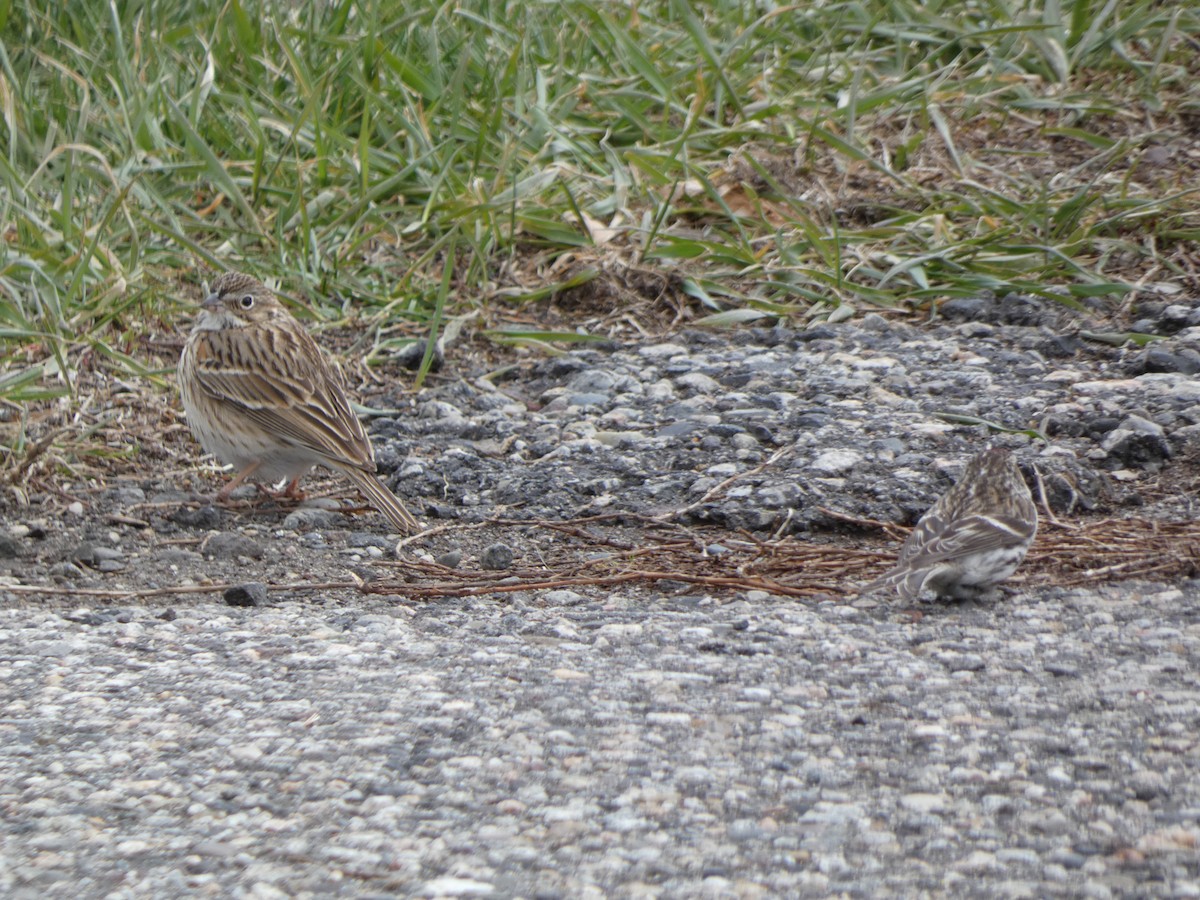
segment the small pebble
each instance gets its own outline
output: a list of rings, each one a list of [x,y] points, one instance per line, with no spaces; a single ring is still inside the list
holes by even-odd
[[[393,355],[393,359],[405,368],[414,371],[419,370],[423,363],[427,348],[427,341],[423,339],[410,342]],[[444,338],[440,336],[435,341],[429,371],[435,372],[440,371],[445,362],[444,343]]]
[[[138,487],[134,486],[119,486],[107,492],[107,497],[112,500],[115,505],[122,507],[127,507],[139,504],[145,502],[146,498],[145,491]]]
[[[302,507],[291,512],[283,519],[282,526],[285,530],[298,531],[329,527],[339,520],[340,514],[328,509],[309,507]]]
[[[346,538],[346,546],[352,548],[368,548],[389,549],[390,543],[386,536],[381,535],[371,532],[351,532]]]
[[[227,589],[223,593],[223,597],[226,604],[233,607],[256,607],[265,605],[268,600],[268,590],[265,584],[257,582],[248,582]]]
[[[480,555],[480,563],[484,569],[501,570],[511,568],[514,558],[514,552],[507,544],[497,542],[484,549]]]
[[[241,557],[246,557],[254,559],[261,559],[264,554],[264,549],[261,543],[245,535],[231,532],[224,532],[211,535],[200,545],[199,552],[206,556],[216,559],[233,559]]]
[[[211,530],[219,527],[222,519],[222,512],[214,506],[208,505],[198,508],[182,507],[170,516],[170,521],[182,527],[200,530]]]

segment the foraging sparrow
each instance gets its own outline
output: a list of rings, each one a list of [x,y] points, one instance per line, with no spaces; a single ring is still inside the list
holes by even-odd
[[[1037,532],[1037,513],[1030,492],[1009,450],[994,448],[979,453],[968,462],[960,480],[923,515],[901,548],[896,567],[861,590],[865,594],[884,588],[894,588],[905,602],[912,602],[927,587],[939,596],[962,597],[978,596],[1012,574],[1024,558]]]
[[[224,273],[213,282],[182,353],[177,371],[183,403],[191,429],[204,449],[240,471],[218,494],[219,501],[250,476],[269,481],[290,478],[286,494],[295,496],[300,477],[316,464],[345,473],[371,502],[403,534],[417,529],[419,525],[394,494],[377,479],[373,450],[362,425],[351,409],[340,373],[330,363],[308,333],[263,284],[246,274]]]

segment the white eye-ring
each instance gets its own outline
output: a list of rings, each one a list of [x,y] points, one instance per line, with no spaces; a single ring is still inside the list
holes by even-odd
[[[245,294],[240,300],[241,307],[248,310],[252,308],[254,304],[254,296],[250,294]]]

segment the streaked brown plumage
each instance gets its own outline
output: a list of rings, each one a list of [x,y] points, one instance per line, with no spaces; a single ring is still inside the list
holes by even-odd
[[[1037,533],[1037,512],[1029,490],[1009,450],[992,448],[975,455],[967,464],[959,481],[921,518],[901,548],[896,567],[861,590],[863,594],[893,587],[904,601],[911,602],[926,588],[942,597],[976,597],[1010,576],[1023,560]]]
[[[227,272],[214,280],[180,358],[178,374],[182,400],[191,429],[204,449],[239,472],[217,497],[225,500],[235,487],[251,476],[263,481],[290,480],[288,492],[294,494],[299,479],[315,464],[345,473],[371,502],[403,534],[420,527],[394,494],[378,481],[372,446],[346,395],[342,378],[311,337],[263,284],[248,275]]]

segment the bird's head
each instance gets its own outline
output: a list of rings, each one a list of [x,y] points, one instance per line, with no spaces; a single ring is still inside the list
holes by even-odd
[[[276,315],[281,306],[270,289],[251,276],[242,273],[230,272],[221,274],[212,283],[204,300],[195,327],[200,330],[219,330],[246,326],[263,322]]]

